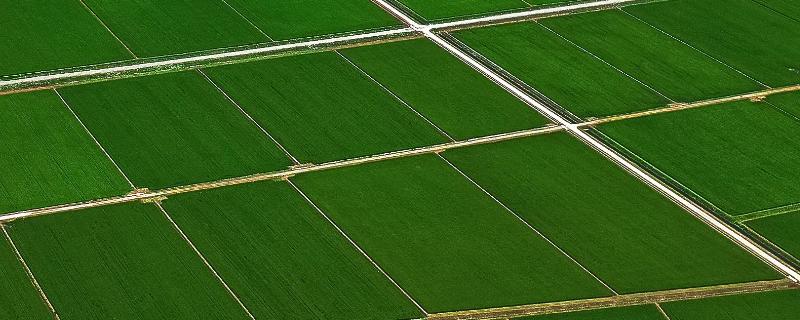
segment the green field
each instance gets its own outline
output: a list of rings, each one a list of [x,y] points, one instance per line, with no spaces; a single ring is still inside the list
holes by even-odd
[[[430,41],[423,39],[419,39],[343,50],[343,54],[377,80],[454,138],[458,140],[526,129],[543,126],[548,122],[534,110]]]
[[[754,230],[796,258],[800,260],[800,242],[798,242],[798,234],[800,234],[800,212],[795,212],[774,216],[746,222],[746,225]]]
[[[623,9],[670,34],[727,63],[749,75],[771,86],[777,86],[800,83],[800,41],[800,22],[762,6],[750,0],[709,0],[705,1],[685,0],[676,0],[628,7]]]
[[[134,78],[59,89],[65,99],[137,187],[160,188],[189,184],[276,170],[287,167],[291,163],[275,144],[209,83],[196,72],[184,72],[138,78]]]
[[[212,0],[190,0],[169,1],[147,0],[83,0],[97,15],[138,57],[150,57],[257,43],[269,41],[266,37],[222,1]]]
[[[0,5],[0,29],[4,32],[0,39],[0,76],[16,74],[130,59],[132,58],[121,44],[77,1],[25,0],[27,1],[8,1]]]
[[[753,319],[764,320],[778,320],[795,319],[800,311],[800,290],[789,290],[787,291],[779,291],[722,297],[666,303],[662,304],[663,309],[667,312],[672,320],[700,320],[713,319],[736,320],[749,320]]]
[[[608,10],[585,14],[571,15],[559,18],[541,20],[541,23],[550,28],[611,64],[650,86],[675,101],[689,102],[725,96],[764,89],[761,85],[719,62],[651,27],[619,10]]]
[[[514,305],[610,295],[605,288],[482,192],[436,156],[428,155],[302,175],[295,178],[298,185],[319,206],[429,312],[435,312]]]
[[[248,319],[243,310],[155,206],[135,203],[125,205],[109,206],[76,212],[38,217],[11,223],[9,231],[40,284],[62,319],[140,319],[145,316],[149,319]]]
[[[123,194],[130,191],[130,187],[114,166],[53,91],[39,91],[37,92],[0,96],[0,150],[0,196],[0,213],[4,213]]]
[[[369,0],[353,0],[347,1],[325,0],[273,1],[243,0],[226,0],[229,4],[274,40],[281,40],[365,30],[391,26],[399,26],[401,23]]]
[[[800,4],[795,0],[754,0],[754,1],[772,9],[796,20],[800,22]]]
[[[600,127],[601,131],[629,150],[729,214],[738,215],[800,202],[800,143],[800,122],[764,103],[739,102],[615,122]]]
[[[446,151],[445,156],[505,204],[620,293],[643,292],[780,278],[778,274],[682,209],[566,134],[552,134],[542,136],[461,149]]]
[[[514,320],[665,320],[663,316],[654,305],[642,305],[638,306],[604,309],[547,315],[519,318]]]
[[[164,206],[176,222],[238,295],[257,319],[408,319],[421,317],[415,306],[395,287],[288,184],[280,182],[264,182],[180,195],[164,201]]]
[[[396,0],[418,15],[429,21],[457,18],[464,18],[468,16],[483,15],[492,13],[496,14],[505,11],[510,11],[528,8],[532,5],[552,5],[569,2],[568,0],[485,0],[442,0],[438,1],[422,0]]]
[[[642,110],[662,106],[670,102],[642,85],[588,54],[539,25],[532,22],[524,22],[513,24],[455,32],[457,38],[560,105],[580,117],[596,117]]]
[[[0,277],[0,312],[0,318],[5,319],[49,319],[53,317],[50,312],[26,273],[23,266],[15,254],[11,245],[7,240],[4,235],[0,234],[0,270],[2,270],[2,277]]]
[[[436,129],[333,52],[326,52],[207,69],[208,75],[218,84],[300,161],[318,163],[441,143],[448,141]]]
[[[800,122],[800,92],[791,92],[777,95],[769,96],[767,102],[785,112],[789,114]]]
[[[415,13],[430,21],[458,17],[482,14],[493,12],[504,11],[527,8],[528,4],[522,0],[447,0],[441,1],[419,0],[396,0],[401,3]]]

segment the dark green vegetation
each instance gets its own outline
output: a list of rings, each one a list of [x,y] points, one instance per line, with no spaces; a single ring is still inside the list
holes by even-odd
[[[729,214],[738,215],[800,202],[800,143],[800,122],[764,103],[756,104],[746,101],[615,122],[600,127],[601,131],[629,150]]]
[[[237,294],[257,319],[406,319],[421,317],[415,306],[299,194],[285,182],[265,182],[192,193],[173,197],[164,202],[165,209]]]
[[[800,3],[795,0],[754,0],[754,1],[772,9],[796,20],[800,22]]]
[[[26,273],[22,264],[15,254],[11,245],[0,230],[0,270],[2,270],[2,276],[0,276],[0,307],[0,318],[5,319],[48,319],[52,317],[45,303],[42,299]]]
[[[547,121],[534,110],[492,82],[428,40],[419,39],[372,46],[368,46],[341,51],[344,55],[377,80],[454,138],[458,140],[543,126]]]
[[[9,231],[40,284],[62,319],[140,319],[144,315],[150,319],[248,319],[243,310],[177,232],[162,213],[154,205],[134,204],[110,206],[69,213],[38,217],[11,223]]]
[[[654,305],[642,305],[622,308],[613,308],[567,313],[547,315],[520,318],[515,320],[665,320]]]
[[[787,213],[746,222],[745,224],[782,249],[795,257],[800,260],[800,241],[798,241],[798,235],[800,235],[800,210],[795,212]]]
[[[369,0],[351,0],[347,1],[323,0],[277,1],[248,0],[226,0],[229,4],[274,40],[280,40],[364,30],[399,25],[398,21]]]
[[[397,1],[425,19],[430,21],[469,16],[478,15],[529,8],[529,5],[552,5],[569,2],[568,0],[464,0],[442,0],[438,1],[422,0],[397,0]]]
[[[455,32],[456,37],[483,55],[576,115],[582,117],[596,117],[642,110],[662,106],[670,102],[666,99],[587,53],[543,27],[533,22],[524,22],[513,24]]]
[[[800,83],[800,35],[800,22],[783,15],[750,0],[717,0],[711,1],[678,0],[626,7],[625,10],[672,35],[725,62],[753,77],[771,86],[777,86]]]
[[[568,135],[561,133],[447,151],[443,155],[490,192],[618,292],[627,293],[651,291],[753,281],[780,278],[778,274],[679,207]]]
[[[269,41],[266,37],[222,1],[214,0],[176,0],[170,1],[148,0],[83,0],[111,30],[139,57],[147,57],[174,54],[257,43]]]
[[[430,312],[434,312],[515,305],[610,295],[609,291],[521,222],[436,156],[427,155],[301,175],[295,178],[299,187],[405,289]]]
[[[7,1],[0,4],[0,30],[3,30],[0,39],[0,76],[91,64],[123,60],[132,58],[121,44],[77,1],[28,0],[30,1]]]
[[[196,72],[185,72],[104,82],[60,89],[65,99],[137,187],[160,188],[214,180],[282,169],[292,164],[276,145],[205,79]]]
[[[799,121],[800,121],[800,90],[795,92],[787,93],[777,95],[769,96],[767,102],[774,106],[780,110],[787,113]]]
[[[428,20],[438,20],[493,12],[527,8],[529,6],[522,0],[445,0],[441,1],[419,0],[397,0],[415,13]]]
[[[53,91],[39,91],[37,92],[0,96],[0,174],[0,213],[48,206],[123,194],[131,190],[124,178]]]
[[[704,320],[708,319],[733,320],[749,320],[753,319],[766,320],[778,320],[795,319],[800,311],[800,290],[790,290],[786,291],[778,291],[721,297],[698,300],[691,300],[667,303],[661,305],[672,320]]]
[[[318,163],[441,143],[448,141],[436,129],[334,52],[325,52],[214,68],[206,70],[209,76],[300,161]]]
[[[675,101],[689,102],[759,90],[766,88],[752,80],[721,63],[655,29],[620,10],[609,10],[542,20],[541,23],[618,68],[650,86]]]

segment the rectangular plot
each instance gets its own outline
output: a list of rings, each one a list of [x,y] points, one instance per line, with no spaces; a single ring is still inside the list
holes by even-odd
[[[796,259],[800,259],[800,243],[798,240],[798,234],[800,234],[800,210],[792,212],[770,217],[749,221],[744,224],[754,230],[774,244],[795,257]]]
[[[28,1],[7,1],[0,4],[0,30],[5,30],[0,38],[0,76],[11,75],[122,60],[133,58],[117,40],[77,1],[65,1],[32,0]]]
[[[448,141],[437,130],[335,53],[325,52],[207,69],[207,74],[261,125],[302,162],[319,163],[442,143]]]
[[[583,118],[604,116],[643,110],[665,105],[670,101],[588,54],[534,22],[523,22],[514,24],[460,31],[454,34],[457,38],[481,54],[576,115]]]
[[[137,187],[162,188],[272,171],[288,167],[291,163],[278,147],[231,103],[200,75],[193,71],[111,81],[59,89],[65,99]]]
[[[30,1],[7,1],[0,4],[0,30],[3,30],[3,35],[0,39],[0,75],[11,75],[85,65],[124,60],[133,58],[117,40],[77,1],[28,0]]]
[[[738,215],[800,202],[800,143],[800,122],[767,105],[744,101],[609,123],[600,127],[602,132],[653,166],[728,214]]]
[[[556,314],[528,317],[518,318],[515,320],[624,320],[665,320],[663,316],[659,312],[655,305],[642,305],[636,306],[616,308],[612,308]]]
[[[169,1],[147,0],[83,0],[97,15],[138,57],[148,57],[166,55],[266,42],[268,38],[261,33],[222,1],[212,0],[187,0]]]
[[[354,319],[364,317],[387,319],[408,319],[421,317],[419,310],[406,297],[288,184],[280,182],[265,182],[192,193],[172,197],[164,202],[164,207],[240,298],[257,319]]]
[[[155,206],[136,203],[89,209],[77,212],[45,216],[15,221],[7,228],[40,284],[62,319],[140,319],[144,315],[152,319],[248,319],[244,311]]]
[[[130,187],[122,176],[63,103],[52,90],[0,96],[0,148],[0,197],[0,213],[5,213],[124,194],[130,191]]]
[[[780,275],[691,215],[567,134],[553,134],[487,145],[445,151],[444,155],[501,201],[584,265],[619,293],[631,293],[753,281],[780,278]]]
[[[429,312],[438,312],[566,300],[610,295],[609,291],[552,246],[436,156],[427,155],[328,171],[305,174],[294,178],[299,186],[325,212]]]
[[[528,2],[521,0],[445,0],[441,1],[419,0],[397,0],[402,4],[418,15],[429,21],[438,20],[491,13],[521,9],[529,7]],[[537,2],[545,2],[543,1],[534,1]]]
[[[770,96],[767,98],[767,102],[774,106],[782,111],[787,113],[799,121],[800,121],[800,91],[794,92]]]
[[[764,89],[763,86],[719,62],[655,29],[620,10],[606,10],[551,19],[543,19],[541,23],[588,50],[610,63],[676,101],[689,102],[737,94]]]
[[[771,86],[779,86],[800,83],[800,45],[800,22],[787,17],[749,0],[722,0],[708,1],[679,0],[626,7],[625,10],[672,35],[725,62],[753,77]]]
[[[2,272],[0,279],[0,318],[5,319],[48,319],[52,318],[52,314],[39,294],[26,273],[23,265],[15,254],[11,245],[0,230],[0,269]]]
[[[277,1],[241,0],[227,0],[227,2],[274,40],[282,40],[366,30],[392,26],[401,26],[400,22],[369,0],[353,0],[347,1],[325,0]]]
[[[521,101],[428,40],[420,39],[343,50],[341,53],[408,103],[455,139],[459,140],[544,126],[548,121]]]
[[[777,291],[729,296],[703,299],[664,303],[662,306],[672,320],[701,320],[710,319],[743,320],[757,319],[762,320],[777,320],[794,319],[800,311],[800,290],[787,290],[785,291]]]

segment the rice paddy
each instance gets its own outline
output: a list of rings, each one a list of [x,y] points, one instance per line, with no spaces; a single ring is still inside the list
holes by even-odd
[[[585,319],[791,319],[796,314],[800,287],[800,226],[800,50],[800,7],[785,0],[692,1],[526,1],[309,0],[274,3],[249,0],[155,1],[82,0],[72,4],[36,1],[0,5],[0,149],[0,269],[0,318],[7,319]]]

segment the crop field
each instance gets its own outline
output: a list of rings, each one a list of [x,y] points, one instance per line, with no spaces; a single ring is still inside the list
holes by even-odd
[[[233,104],[220,93],[197,72],[185,72],[64,88],[60,91],[66,101],[126,174],[134,185],[160,188],[214,180],[279,169],[290,164],[289,160],[272,141],[237,110]]]
[[[776,95],[769,98],[767,102],[772,105],[791,116],[800,121],[800,93],[788,93],[786,94]]]
[[[798,21],[800,21],[800,4],[795,1],[789,0],[757,0],[756,2],[765,6],[771,9],[781,13]]]
[[[58,306],[61,317],[77,319],[118,318],[132,318],[158,310],[153,316],[158,319],[188,318],[206,316],[215,318],[246,319],[246,315],[202,261],[182,239],[155,205],[144,205],[135,203],[92,209],[68,215],[55,215],[12,223],[6,227],[34,273],[53,304]]]
[[[231,65],[207,70],[208,76],[262,126],[303,163],[309,162],[320,163],[439,143],[447,141],[446,137],[391,94],[335,53],[326,52],[244,64]],[[306,94],[310,88],[314,94]]]
[[[793,319],[800,310],[800,48],[800,6],[788,0],[533,0],[353,0],[258,1],[254,0],[83,0],[52,3],[37,0],[0,4],[0,270],[0,319],[72,320],[95,319],[242,319],[607,320]]]
[[[800,41],[800,22],[749,0],[720,0],[704,1],[679,0],[628,7],[626,11],[670,35],[678,38],[708,55],[722,61],[759,81],[771,86],[797,84],[800,80],[800,46],[794,45]],[[736,30],[736,32],[727,32],[723,30]]]
[[[113,164],[98,148],[78,121],[53,91],[41,91],[0,97],[0,136],[0,147],[4,150],[0,155],[0,192],[3,196],[3,200],[0,204],[0,211],[9,212],[116,195],[130,190],[122,175],[116,170]]]
[[[64,1],[32,0],[30,1],[11,1],[3,3],[0,12],[0,29],[5,30],[0,42],[0,76],[17,74],[123,60],[134,58],[103,26],[97,23],[95,18],[77,1]]]
[[[773,320],[792,319],[800,309],[800,294],[796,291],[777,291],[773,292],[749,294],[733,296],[664,303],[657,305],[649,305],[578,312],[556,315],[550,315],[520,318],[515,320],[595,320],[618,319],[656,320],[662,320],[666,318],[678,320],[694,320],[715,319],[738,320],[758,319]]]
[[[363,70],[444,131],[452,138],[459,140],[540,127],[548,122],[545,118],[511,95],[493,84],[487,79],[465,65],[430,41],[419,39],[343,50],[342,54]]]
[[[357,318],[365,313],[379,318],[398,319],[419,317],[419,310],[409,301],[331,226],[286,182],[262,182],[260,183],[182,195],[163,203],[165,208],[221,275],[257,318],[280,318],[288,314],[301,318]]]
[[[572,2],[569,0],[494,0],[490,1],[470,0],[436,1],[418,0],[396,0],[411,12],[420,16],[429,21],[455,18],[518,10],[533,7],[544,5],[553,5]]]
[[[598,127],[602,132],[631,151],[730,215],[739,215],[800,202],[800,185],[796,183],[800,177],[800,140],[796,139],[800,132],[800,122],[765,103],[753,103],[748,101],[726,104],[611,123]]]
[[[522,22],[520,23],[460,31],[454,34],[458,39],[504,69],[576,115],[584,118],[597,117],[630,112],[658,107],[668,104],[669,100],[656,92],[603,62],[536,22]]]
[[[429,311],[449,311],[593,297],[612,294],[608,290],[544,239],[536,234],[441,159],[431,155],[298,176],[295,182],[308,196],[357,242]],[[329,181],[342,181],[334,185]]]
[[[368,0],[343,1],[327,0],[277,1],[239,0],[227,0],[227,3],[260,30],[273,40],[282,40],[367,30],[396,26],[400,26],[402,24],[380,8],[374,5]]]
[[[446,151],[443,155],[542,233],[584,265],[617,292],[629,293],[772,279],[780,276],[737,248],[673,204],[646,187],[570,137],[561,133],[450,151]],[[683,250],[695,243],[703,243],[702,247],[688,253]],[[643,270],[642,264],[649,266]]]
[[[598,58],[611,64],[674,101],[689,102],[724,96],[732,92],[743,92],[754,91],[766,88],[752,80],[721,63],[653,28],[620,10],[611,10],[542,20],[542,24],[583,48],[595,54]]]

